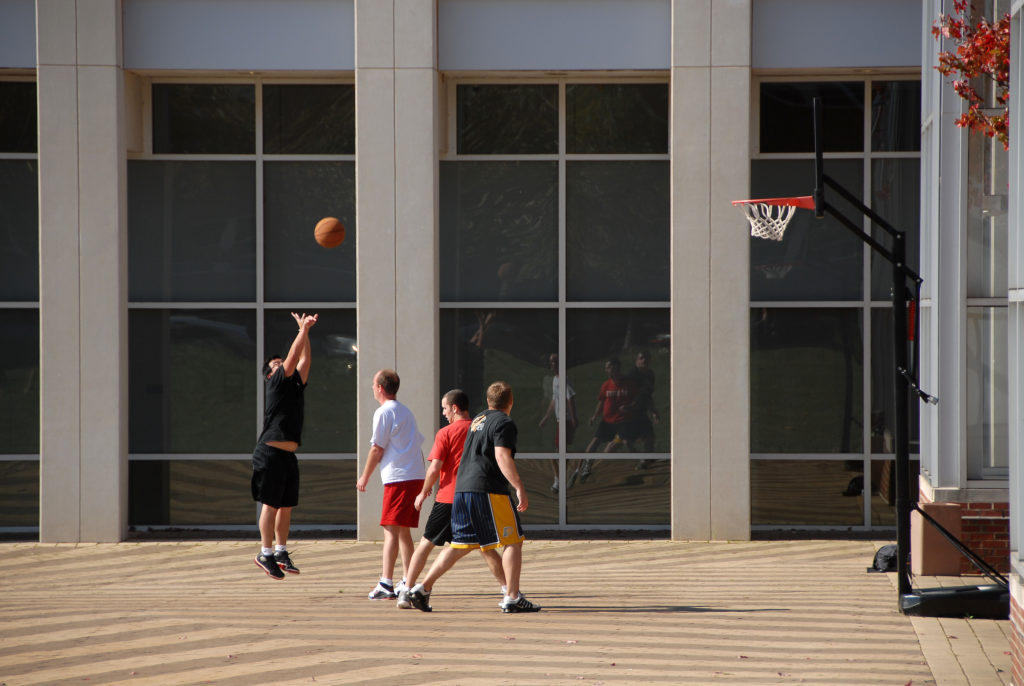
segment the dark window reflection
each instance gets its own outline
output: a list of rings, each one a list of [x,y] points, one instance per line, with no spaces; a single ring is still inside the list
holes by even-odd
[[[553,470],[557,470],[557,460],[516,458],[517,469],[523,481],[529,500],[529,509],[520,516],[523,524],[527,526],[546,525],[557,525],[559,521],[558,514],[558,491],[550,488]]]
[[[235,84],[152,84],[153,117],[153,153],[196,154],[251,154],[255,152],[255,90],[253,85]]]
[[[37,151],[37,105],[36,82],[23,82],[1,81],[0,86],[0,153],[33,153]]]
[[[355,162],[269,162],[264,165],[264,294],[267,301],[309,301],[354,302],[356,298]],[[313,234],[316,223],[325,216],[334,216],[341,221],[346,230],[345,242],[335,248],[325,249],[316,243]]]
[[[39,320],[38,309],[0,309],[0,404],[0,454],[39,454]]]
[[[652,162],[569,162],[566,169],[566,289],[568,300],[619,301],[669,300],[669,162]]]
[[[557,193],[557,164],[552,162],[441,162],[440,183],[440,296],[442,301],[532,301],[557,299],[558,218]]]
[[[264,85],[263,90],[263,153],[268,154],[355,154],[355,100],[354,85],[317,84],[313,85]]]
[[[566,88],[566,152],[570,154],[664,154],[668,152],[668,132],[669,92],[667,84],[568,84]]]
[[[457,152],[462,155],[481,154],[553,154],[558,153],[558,87],[554,85],[458,85],[457,90]]]
[[[0,160],[0,237],[0,300],[11,301],[38,301],[39,277],[39,258],[38,163],[34,160]]]
[[[660,526],[670,524],[670,469],[668,460],[647,460],[644,467],[636,460],[593,459],[587,477],[574,480],[569,475],[566,493],[566,519],[568,524],[579,525],[643,525]]]
[[[919,80],[907,80],[905,81],[873,81],[871,92],[871,130],[873,151],[919,151],[921,140],[921,85]]]
[[[852,462],[840,460],[751,460],[751,525],[777,525],[863,526],[864,522],[863,497],[857,492],[857,482],[851,487],[851,480],[858,478],[858,473]]]
[[[856,152],[864,150],[864,83],[860,81],[846,82],[763,82],[760,86],[760,153],[814,152],[813,115],[813,97],[822,97],[824,128],[823,146],[825,152]]]
[[[896,229],[904,233],[906,264],[915,271],[919,272],[920,254],[920,159],[876,159],[872,161],[872,185],[871,208]],[[871,257],[871,280],[872,298],[876,300],[891,300],[893,275],[891,262],[872,250]],[[885,230],[872,224],[872,236],[884,246],[891,249],[894,241]]]
[[[895,514],[896,489],[895,460],[871,460],[870,482],[866,482],[863,475],[852,477],[849,487],[850,495],[854,495],[859,489],[861,499],[866,495],[870,497],[871,526],[895,526],[897,522]],[[908,490],[912,503],[917,500],[920,465],[919,460],[911,460],[909,464]]]
[[[0,527],[39,527],[39,486],[40,480],[38,460],[10,460],[0,462]]]
[[[253,311],[223,310],[132,310],[129,314],[129,450],[133,453],[251,453],[257,434],[255,316]]]
[[[863,451],[863,334],[860,309],[798,309],[756,308],[752,310],[751,333],[751,453],[848,453]]]
[[[895,453],[894,434],[895,430],[894,403],[894,391],[895,377],[893,324],[891,308],[871,310],[872,325],[871,414],[871,453]],[[921,400],[916,393],[908,390],[909,404],[909,450],[911,454],[919,453],[920,408]],[[907,343],[907,360],[913,367],[914,357],[912,343]]]

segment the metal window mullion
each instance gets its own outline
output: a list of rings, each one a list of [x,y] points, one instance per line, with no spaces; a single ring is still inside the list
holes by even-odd
[[[258,79],[255,84],[255,179],[256,183],[255,202],[256,234],[255,249],[256,269],[255,302],[256,358],[258,373],[262,377],[262,367],[260,363],[265,359],[265,321],[264,282],[264,211],[263,128],[262,81]],[[255,426],[254,436],[258,437],[264,412],[265,395],[257,390]],[[261,378],[257,383],[257,389],[261,388]]]
[[[558,337],[557,342],[558,352],[559,396],[556,400],[559,410],[558,415],[560,419],[556,423],[558,435],[558,475],[559,479],[558,500],[558,522],[560,527],[567,526],[566,501],[566,478],[567,474],[566,453],[567,392],[568,382],[566,367],[566,219],[566,91],[565,82],[561,81],[558,85],[558,227]]]

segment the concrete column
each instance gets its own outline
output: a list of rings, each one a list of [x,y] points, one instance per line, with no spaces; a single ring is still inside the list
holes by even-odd
[[[749,194],[750,0],[672,0],[671,128],[672,316],[672,535],[674,539],[749,539],[749,232],[742,217],[728,203]]]
[[[36,0],[39,143],[41,390],[40,540],[45,541],[117,541],[123,539],[127,521],[127,315],[126,311],[125,152],[122,133],[124,80],[121,62],[121,4],[119,0]]]
[[[358,451],[360,471],[370,444],[372,414],[377,407],[371,393],[372,377],[379,368],[396,368],[402,380],[398,398],[412,410],[427,441],[432,438],[438,413],[437,324],[437,111],[436,14],[433,0],[356,0],[356,199],[358,223],[357,325],[359,341]],[[379,522],[382,487],[378,478],[373,478],[366,493],[359,495],[357,537],[364,540],[382,538]]]

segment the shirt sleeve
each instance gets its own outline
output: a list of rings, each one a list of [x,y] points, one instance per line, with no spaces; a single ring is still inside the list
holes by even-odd
[[[374,422],[373,433],[371,439],[371,443],[385,449],[390,442],[391,430],[391,425],[394,417],[382,407],[377,410],[374,415]]]
[[[432,448],[428,457],[428,460],[443,460],[448,453],[447,447],[449,442],[447,434],[444,429],[437,431]]]
[[[515,452],[517,435],[517,428],[514,422],[510,420],[504,422],[495,428],[494,439],[494,445],[511,449],[514,456]]]

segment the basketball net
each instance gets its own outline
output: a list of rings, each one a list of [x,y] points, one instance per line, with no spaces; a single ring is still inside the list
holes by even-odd
[[[740,206],[750,224],[752,237],[781,241],[784,233],[797,208],[814,209],[814,202],[811,196],[761,199],[755,200],[735,200],[731,204]]]

